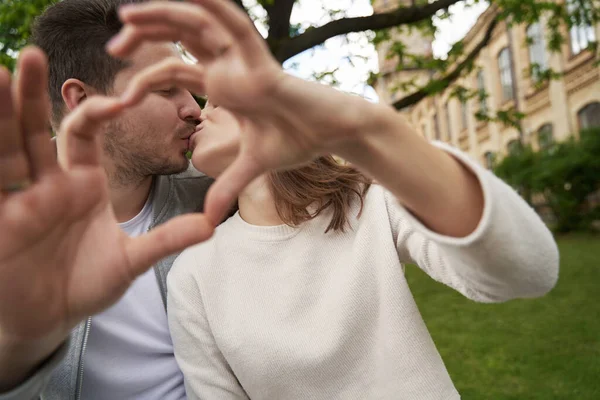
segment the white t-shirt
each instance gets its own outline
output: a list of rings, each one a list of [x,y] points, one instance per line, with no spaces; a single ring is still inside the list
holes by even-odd
[[[84,358],[84,368],[82,394],[83,400],[142,400],[180,400],[186,398],[183,376],[176,362],[166,314],[154,269],[151,269],[136,280],[120,301],[102,313],[93,317]],[[127,234],[133,237],[143,235],[149,228],[152,221],[152,204],[150,199],[136,217],[120,226]]]

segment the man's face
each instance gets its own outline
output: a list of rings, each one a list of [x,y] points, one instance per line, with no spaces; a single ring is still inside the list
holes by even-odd
[[[151,93],[137,106],[129,110],[116,120],[110,123],[105,138],[105,150],[108,157],[114,165],[114,179],[124,184],[151,175],[166,175],[178,173],[187,169],[188,161],[185,155],[188,149],[188,140],[199,121],[201,110],[189,91],[173,87],[165,86]],[[123,93],[128,84],[136,73],[149,66],[172,57],[181,58],[174,45],[166,44],[149,44],[141,47],[131,60],[131,66],[121,71],[116,75],[113,87],[113,94],[118,96]]]

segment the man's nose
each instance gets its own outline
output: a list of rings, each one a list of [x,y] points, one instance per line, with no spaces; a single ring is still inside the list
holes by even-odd
[[[191,125],[198,126],[203,120],[201,115],[200,118],[196,118],[192,117],[186,118],[185,121]]]
[[[179,110],[179,115],[181,119],[191,123],[191,122],[198,121],[202,114],[202,111],[199,105],[189,91],[183,91],[184,95]]]

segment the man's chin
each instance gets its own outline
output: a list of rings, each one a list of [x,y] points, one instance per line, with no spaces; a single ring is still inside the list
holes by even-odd
[[[182,154],[179,158],[179,160],[173,160],[167,165],[163,165],[160,169],[159,175],[173,175],[185,172],[189,167],[190,162],[186,155]]]

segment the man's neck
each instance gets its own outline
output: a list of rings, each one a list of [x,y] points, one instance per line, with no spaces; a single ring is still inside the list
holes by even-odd
[[[284,223],[279,216],[276,209],[272,193],[270,189],[267,177],[263,175],[251,183],[242,193],[239,197],[238,203],[240,214],[243,220],[252,225],[261,226],[276,226]]]
[[[153,179],[152,177],[145,177],[141,182],[132,183],[128,185],[116,184],[111,183],[110,187],[111,197],[111,201],[116,218],[119,223],[123,223],[132,219],[140,213],[148,199],[151,190]]]

